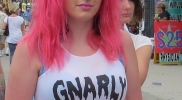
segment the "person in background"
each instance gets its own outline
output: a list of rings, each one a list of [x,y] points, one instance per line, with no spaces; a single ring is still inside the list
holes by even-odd
[[[4,100],[5,98],[5,90],[6,86],[5,82],[4,75],[1,62],[1,58],[0,60],[0,100]]]
[[[6,7],[5,3],[0,3],[4,9]]]
[[[5,99],[5,88],[6,86],[5,86],[5,78],[4,78],[4,73],[3,73],[2,64],[1,64],[1,59],[0,59],[0,100],[4,100]],[[0,4],[0,25],[2,25],[4,21],[4,19],[7,15],[1,12],[3,12],[3,9],[5,7],[5,4],[3,3]],[[4,32],[4,31],[2,31],[2,29],[0,29],[0,32]],[[0,39],[1,42],[2,40]],[[1,38],[1,35],[0,35]],[[3,41],[5,42],[4,40]],[[2,53],[2,50],[1,53]],[[1,33],[2,34],[2,33]]]
[[[19,0],[12,0],[12,3],[15,4],[19,4],[20,3]]]
[[[131,30],[133,34],[137,35],[138,34],[137,29],[137,25],[131,25]]]
[[[3,35],[4,31],[5,30],[0,29],[0,57],[3,56],[4,51],[3,53],[3,51],[5,47],[5,42],[6,36]],[[7,17],[7,16],[3,11],[3,7],[0,3],[0,26],[2,26],[4,22],[5,17]]]
[[[0,60],[0,100],[4,100],[5,98],[5,82],[4,75],[1,63],[1,58]]]
[[[3,11],[7,16],[11,15],[9,11],[9,8],[5,7],[4,9],[3,7]]]
[[[24,32],[24,19],[20,16],[18,16],[18,8],[15,6],[11,6],[10,11],[11,15],[5,18],[4,21],[3,26],[2,24],[2,28],[4,31],[6,27],[8,24],[9,30],[9,36],[7,36],[7,41],[9,46],[10,52],[10,63],[11,65],[11,61],[14,54],[14,52],[16,48],[17,43],[18,43],[23,36]]]
[[[166,11],[166,8],[164,4],[163,3],[159,3],[157,6],[157,12],[159,13],[157,18],[154,19],[157,20],[170,20],[170,15],[168,11]]]
[[[27,8],[31,8],[31,6],[32,4],[28,2],[26,6]]]
[[[31,100],[34,95],[36,100],[81,100],[83,99],[90,100],[142,100],[141,90],[139,80],[137,61],[133,44],[130,35],[119,29],[120,28],[119,15],[120,15],[119,8],[119,0],[33,0],[33,3],[32,22],[30,29],[18,45],[14,56],[12,62],[5,97],[6,100]]]
[[[4,73],[3,73],[2,64],[1,64],[1,59],[0,59],[0,100],[4,100],[5,99],[5,88],[6,86],[5,86],[5,78],[4,78]],[[5,7],[5,4],[3,3],[0,4],[0,22],[1,24],[0,25],[2,25],[3,22],[4,22],[4,19],[6,16],[4,13],[2,13],[3,12],[3,9]],[[4,32],[4,31],[2,31],[2,29],[0,29],[0,32]],[[0,37],[2,36],[0,35]],[[1,41],[1,38],[0,41]],[[2,50],[1,53],[2,53]],[[1,34],[3,34],[1,33]],[[2,16],[1,15],[2,15]],[[4,41],[5,42],[5,41]]]
[[[9,56],[9,47],[7,41],[5,41],[5,46],[4,51],[6,56]],[[5,7],[4,9],[3,7],[3,11],[8,17],[10,14],[9,9]]]
[[[30,8],[26,8],[28,9],[24,12],[23,17],[24,17],[25,29],[26,29],[29,24],[31,17],[31,13]]]
[[[140,81],[141,86],[142,86],[147,76],[149,65],[150,59],[152,52],[152,44],[151,40],[147,37],[139,35],[135,35],[128,31],[128,29],[125,23],[130,23],[130,22],[134,16],[138,21],[141,21],[143,17],[143,10],[141,4],[141,0],[121,0],[120,3],[120,10],[122,14],[121,15],[120,21],[121,23],[121,29],[124,29],[131,37],[134,44],[135,49],[137,58],[139,71]]]
[[[23,16],[22,6],[22,2],[19,3],[18,16]]]

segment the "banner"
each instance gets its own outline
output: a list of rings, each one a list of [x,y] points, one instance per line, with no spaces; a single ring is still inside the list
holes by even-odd
[[[171,17],[170,19],[173,20],[182,20],[182,0],[169,0],[168,5],[168,12],[170,13]]]
[[[154,36],[155,42],[155,52],[158,53],[180,53],[178,52],[182,51],[182,22],[174,21],[155,21],[154,24],[154,34],[155,38]]]
[[[180,58],[181,54],[179,53],[163,53],[165,52],[159,54],[159,62],[162,63],[169,63],[180,62]]]

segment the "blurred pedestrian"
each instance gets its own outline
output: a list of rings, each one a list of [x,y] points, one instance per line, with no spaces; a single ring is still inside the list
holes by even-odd
[[[4,75],[1,63],[1,58],[0,60],[0,100],[4,100],[5,98],[5,82]]]
[[[159,16],[154,19],[156,20],[170,20],[170,15],[168,11],[166,11],[166,9],[165,4],[161,3],[160,2],[157,6],[157,11],[159,14],[157,15]]]
[[[9,47],[7,41],[5,41],[5,46],[4,51],[6,56],[9,56]],[[9,9],[5,7],[4,9],[3,7],[3,11],[8,17],[10,14]]]
[[[18,16],[18,8],[16,6],[12,6],[10,9],[10,11],[11,15],[5,18],[2,28],[3,29],[5,30],[7,25],[8,25],[9,29],[9,36],[7,36],[7,41],[9,46],[10,52],[10,63],[11,65],[11,61],[14,54],[14,52],[16,48],[17,43],[18,43],[23,36],[24,32],[24,19],[20,16]]]
[[[23,17],[24,17],[25,29],[26,29],[29,24],[31,17],[31,15],[30,8],[26,8],[28,9],[24,12]]]
[[[4,32],[5,31],[0,28],[0,56],[3,56],[3,50],[5,46],[5,42],[6,36],[3,35]],[[2,26],[4,22],[5,17],[7,17],[7,16],[3,11],[3,7],[0,3],[0,26]]]

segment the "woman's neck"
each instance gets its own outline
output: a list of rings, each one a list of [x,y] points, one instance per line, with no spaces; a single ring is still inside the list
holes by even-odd
[[[87,39],[89,31],[91,31],[93,27],[92,20],[86,22],[75,20],[77,21],[70,20],[68,22],[69,32],[68,35],[67,33],[68,41],[63,41],[62,43],[63,47],[67,49],[70,52],[75,55],[83,56],[87,56],[92,54],[96,52],[97,49],[98,51],[98,46],[94,45],[90,46]]]
[[[92,26],[92,20],[85,22],[80,21],[76,21],[70,20],[72,21],[68,21],[68,25],[69,31],[68,36],[68,40],[71,40],[73,42],[78,42],[76,41],[83,42],[87,41],[87,36],[90,30],[91,32],[92,28],[93,24]]]
[[[9,16],[14,17],[16,17],[18,15],[13,13]]]
[[[124,30],[124,23],[121,23],[120,28],[120,29]]]

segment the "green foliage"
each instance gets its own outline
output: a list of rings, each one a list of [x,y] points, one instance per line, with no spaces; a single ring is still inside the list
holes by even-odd
[[[169,45],[173,46],[177,46],[177,42],[179,41],[175,40],[172,40],[171,44]]]
[[[169,41],[169,39],[167,35],[166,34],[163,36],[163,40],[165,43],[166,46]]]

